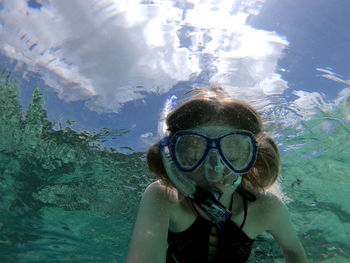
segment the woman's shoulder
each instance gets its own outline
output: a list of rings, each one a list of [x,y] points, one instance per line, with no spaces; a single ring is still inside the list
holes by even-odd
[[[159,193],[163,193],[166,189],[166,187],[160,180],[156,180],[158,181],[155,181],[151,183],[146,187],[145,192]]]
[[[255,206],[260,215],[265,215],[265,219],[269,219],[273,221],[284,214],[287,213],[287,207],[282,197],[277,194],[270,192],[267,192],[263,193],[259,193],[255,195],[256,197]]]
[[[165,185],[162,181],[158,180],[154,182],[153,182],[147,186],[145,190],[144,195],[147,195],[161,202],[165,202],[173,203],[177,201],[178,197],[177,190]]]
[[[285,194],[281,189],[279,184],[276,183],[273,185],[268,189],[264,191],[262,191],[255,189],[243,187],[241,187],[241,193],[245,196],[248,201],[252,201],[255,204],[259,206],[266,206],[274,208],[276,207],[277,208],[281,206],[284,206],[285,203],[291,201]]]
[[[282,205],[285,203],[282,197],[275,193],[271,192],[259,192],[253,194],[255,195],[257,204],[265,206],[274,207]]]

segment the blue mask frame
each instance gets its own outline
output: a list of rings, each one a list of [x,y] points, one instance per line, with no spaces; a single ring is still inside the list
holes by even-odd
[[[253,166],[255,162],[257,157],[258,145],[252,133],[248,131],[238,130],[224,135],[214,139],[199,133],[188,131],[182,131],[178,132],[174,135],[172,137],[168,136],[162,139],[159,143],[160,150],[163,150],[164,147],[169,147],[173,161],[178,169],[183,172],[192,172],[196,169],[203,163],[211,149],[216,149],[219,153],[221,158],[226,165],[231,170],[236,173],[241,174],[248,172]],[[246,168],[239,170],[233,167],[223,154],[220,144],[220,141],[224,138],[231,135],[244,135],[250,138],[252,142],[252,159],[248,164]],[[179,137],[184,135],[195,135],[201,137],[205,139],[207,143],[206,148],[200,160],[192,167],[188,169],[182,167],[178,161],[176,157],[175,146],[177,141]]]

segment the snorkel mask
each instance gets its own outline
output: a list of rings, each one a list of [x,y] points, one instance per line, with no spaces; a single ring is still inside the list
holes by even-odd
[[[254,164],[256,157],[257,147],[256,142],[251,132],[236,130],[215,138],[210,138],[200,133],[189,130],[184,131],[180,131],[171,136],[165,136],[159,143],[159,148],[162,156],[163,164],[169,178],[182,195],[189,198],[205,212],[212,222],[220,228],[224,227],[230,220],[232,215],[230,211],[218,201],[221,195],[219,191],[209,191],[199,186],[193,179],[191,175],[198,168],[202,167],[203,171],[203,175],[209,183],[216,183],[222,181],[228,176],[234,174],[237,179],[229,186],[235,189],[241,184],[242,178],[240,175],[248,171]],[[176,105],[176,97],[172,96],[167,102],[164,109],[169,111],[174,109]],[[243,152],[233,151],[240,145],[245,150]],[[231,171],[229,174],[224,175],[225,168]],[[214,167],[209,160],[210,158],[215,160]]]

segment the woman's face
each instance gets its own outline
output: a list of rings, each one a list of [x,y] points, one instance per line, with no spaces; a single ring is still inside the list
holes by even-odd
[[[226,166],[221,157],[217,149],[210,149],[210,150],[203,163],[197,168],[194,171],[186,173],[197,185],[209,190],[218,190],[223,191],[226,185],[230,185],[238,179],[240,175],[236,173]],[[212,139],[215,139],[238,130],[235,127],[228,125],[216,123],[210,123],[187,130],[185,130],[201,134]],[[236,153],[237,157],[241,152],[247,152],[248,150],[245,143],[239,140],[231,141],[233,140],[221,143],[221,148],[226,147],[227,151],[229,151],[233,159]],[[200,148],[205,146],[200,144],[194,139],[186,141],[186,158],[197,158],[196,153],[204,150]]]

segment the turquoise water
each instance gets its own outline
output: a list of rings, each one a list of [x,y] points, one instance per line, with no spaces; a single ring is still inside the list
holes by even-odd
[[[266,132],[276,140],[282,155],[281,188],[285,195],[292,219],[311,263],[337,263],[350,262],[350,84],[348,66],[350,58],[348,49],[350,21],[348,17],[349,3],[342,0],[321,0],[315,1],[293,0],[214,0],[143,1],[113,0],[0,0],[0,149],[0,263],[59,262],[95,262],[120,263],[125,259],[142,191],[156,178],[146,169],[145,152],[149,145],[157,141],[157,126],[162,108],[167,98],[174,94],[181,100],[185,92],[198,87],[208,87],[213,84],[222,85],[231,96],[248,101],[260,110],[266,125]],[[270,235],[263,235],[257,238],[249,263],[277,263],[284,262],[281,250]]]
[[[145,153],[122,154],[111,148],[102,147],[102,140],[112,135],[122,138],[128,131],[122,129],[113,131],[103,130],[99,133],[79,132],[69,127],[69,121],[57,128],[47,119],[43,96],[38,89],[34,91],[32,101],[26,112],[21,113],[17,85],[7,80],[4,72],[1,82],[0,96],[1,102],[0,187],[1,205],[0,224],[0,262],[123,262],[127,249],[141,194],[147,184],[155,179],[145,166]],[[293,221],[304,245],[311,262],[345,262],[350,259],[350,205],[348,201],[350,184],[350,144],[349,105],[346,103],[328,112],[320,112],[310,119],[287,129],[279,127],[278,123],[284,121],[284,115],[275,110],[274,135],[279,144],[283,157],[282,172],[283,176],[282,187],[287,197],[291,199],[289,203]],[[263,235],[257,241],[250,262],[283,262],[280,249],[269,235]]]
[[[106,130],[98,134],[77,132],[67,127],[53,130],[52,125],[47,119],[42,95],[38,89],[33,94],[33,99],[24,117],[20,117],[18,92],[15,85],[10,85],[2,78],[0,92],[1,106],[0,181],[1,210],[0,219],[0,262],[121,262],[126,250],[140,195],[146,184],[152,180],[145,167],[144,153],[135,153],[127,155],[115,153],[113,149],[104,149],[99,146],[99,138],[105,138]],[[126,131],[121,131],[113,135],[122,135]]]

